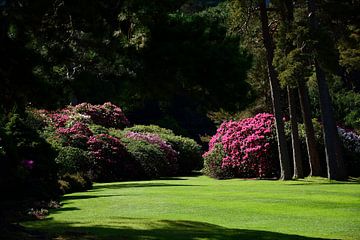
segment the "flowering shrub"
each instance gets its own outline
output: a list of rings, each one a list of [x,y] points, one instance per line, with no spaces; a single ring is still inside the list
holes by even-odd
[[[3,130],[0,130],[1,139],[6,140],[0,143],[3,145],[3,152],[0,156],[2,163],[0,174],[0,185],[5,192],[12,192],[11,197],[15,199],[19,199],[23,200],[27,198],[46,198],[56,196],[57,192],[57,169],[54,161],[56,153],[46,140],[40,136],[38,132],[26,121],[26,116],[22,116],[18,114],[14,114],[9,117],[6,123]]]
[[[345,149],[344,154],[349,175],[352,176],[356,177],[360,176],[360,136],[355,133],[355,132],[339,127],[338,126],[338,131],[340,138],[341,142],[342,140],[344,151]]]
[[[116,138],[106,134],[101,134],[92,136],[88,139],[87,144],[90,155],[94,162],[94,178],[99,181],[118,180],[122,178],[124,171],[123,166],[127,160],[128,154],[124,146],[120,140]]]
[[[175,135],[172,130],[167,129],[154,125],[137,125],[125,129],[125,131],[140,133],[145,133],[156,134],[175,150],[178,154],[177,161],[178,159],[178,174],[188,174],[195,170],[199,170],[203,167],[203,163],[201,151],[201,146],[199,145],[192,139]]]
[[[56,128],[61,127],[65,127],[66,124],[69,119],[69,115],[68,114],[60,113],[53,113],[49,115],[51,122]]]
[[[74,108],[75,111],[81,114],[88,115],[95,124],[101,125],[106,127],[110,127],[122,129],[130,124],[128,120],[122,111],[119,107],[109,102],[108,102],[101,105],[92,105],[88,103],[83,103],[76,106]]]
[[[172,135],[173,134],[160,134],[160,137],[166,141],[170,145],[171,145],[174,150],[178,152],[178,161],[179,169],[178,174],[188,174],[195,170],[201,170],[203,166],[203,161],[202,157],[201,146],[192,139],[184,137]]]
[[[225,156],[225,154],[222,143],[218,143],[213,146],[212,151],[207,153],[204,157],[204,167],[202,171],[204,174],[213,178],[220,179],[225,179],[234,177],[234,169],[230,167],[227,166],[223,167],[222,165],[222,161]]]
[[[338,128],[338,132],[341,140],[346,150],[347,150],[353,153],[357,153],[360,154],[360,136],[355,133],[352,131],[348,131],[343,128],[339,127]]]
[[[63,145],[77,147],[82,149],[86,149],[87,144],[89,137],[93,135],[93,134],[86,124],[80,122],[76,122],[75,124],[70,127],[61,127],[56,130],[56,131],[60,138]]]
[[[177,157],[178,159],[178,153],[166,142],[158,135],[151,133],[145,133],[127,132],[125,135],[126,138],[130,138],[135,140],[144,141],[145,141],[151,144],[156,145],[160,148],[161,151],[165,153],[165,159],[168,171],[166,172],[171,175],[172,175],[176,173],[178,168]]]
[[[231,167],[235,169],[238,177],[267,177],[275,175],[277,165],[272,161],[275,159],[268,157],[274,145],[275,140],[273,132],[274,118],[272,114],[262,113],[252,118],[248,118],[241,121],[234,121],[224,122],[217,131],[210,141],[209,146],[209,151],[203,155],[205,159],[213,150],[216,144],[222,144],[225,154],[222,160],[221,168]]]

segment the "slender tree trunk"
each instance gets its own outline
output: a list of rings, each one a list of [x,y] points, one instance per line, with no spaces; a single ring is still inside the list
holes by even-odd
[[[321,115],[323,124],[323,131],[325,147],[326,158],[327,166],[327,175],[329,179],[342,180],[347,179],[347,175],[340,145],[339,134],[338,136],[337,128],[333,114],[331,99],[326,79],[325,74],[318,64],[316,60],[314,60],[320,100]]]
[[[320,99],[321,117],[322,117],[325,148],[327,167],[327,173],[329,179],[341,180],[347,179],[347,175],[344,162],[340,145],[339,137],[335,121],[333,114],[331,99],[325,74],[319,65],[317,57],[315,57],[314,62],[317,80]],[[319,29],[317,20],[315,15],[316,13],[316,8],[314,0],[308,0],[309,21],[310,21],[311,32],[315,33]]]
[[[321,176],[322,172],[317,146],[315,135],[314,127],[313,126],[311,114],[311,110],[307,88],[303,81],[299,80],[298,83],[298,90],[301,108],[302,114],[305,130],[305,136],[308,156],[309,158],[310,172],[309,176]]]
[[[298,128],[298,121],[297,123],[298,116],[296,106],[296,98],[295,100],[296,93],[296,89],[294,89],[289,86],[287,88],[288,97],[289,109],[291,128],[292,150],[294,170],[293,178],[296,179],[300,178],[304,178],[302,163],[301,150],[299,137]]]
[[[274,55],[274,49],[271,37],[270,36],[268,24],[268,19],[265,0],[259,0],[260,14],[260,18],[262,26],[262,32],[264,45],[266,50],[266,54],[268,71],[272,101],[275,118],[276,134],[277,137],[279,156],[281,173],[280,180],[288,180],[292,178],[291,173],[291,169],[289,156],[287,146],[285,135],[283,119],[282,118],[282,112],[280,94],[280,87],[276,72],[272,63]]]

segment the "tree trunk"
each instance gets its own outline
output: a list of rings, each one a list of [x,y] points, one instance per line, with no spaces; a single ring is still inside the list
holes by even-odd
[[[335,120],[333,116],[333,112],[331,100],[325,74],[318,64],[316,60],[314,61],[315,67],[319,94],[320,98],[320,102],[321,116],[323,124],[323,131],[325,147],[326,158],[327,166],[327,174],[329,179],[340,180],[346,180],[347,176],[344,162],[341,149],[339,137]]]
[[[262,26],[262,31],[264,46],[266,50],[266,54],[268,71],[272,101],[275,118],[276,135],[277,139],[279,155],[281,175],[280,178],[282,180],[288,180],[292,178],[291,174],[291,170],[289,157],[285,135],[283,119],[282,118],[282,112],[280,94],[280,87],[276,72],[272,63],[274,55],[274,49],[271,37],[270,36],[268,24],[268,19],[265,0],[259,0],[260,14],[260,18]]]
[[[341,149],[339,138],[335,121],[333,114],[331,99],[325,74],[319,65],[317,57],[314,57],[314,63],[318,87],[320,102],[321,115],[323,124],[323,130],[326,158],[328,179],[343,180],[347,179],[347,175]],[[319,30],[318,23],[315,15],[316,13],[316,8],[314,0],[308,0],[308,5],[309,17],[311,32],[315,32]]]
[[[309,176],[321,176],[322,172],[317,146],[313,124],[312,122],[311,111],[308,92],[304,82],[300,80],[298,82],[298,90],[301,108],[302,114],[305,130],[305,137],[307,149],[308,156],[309,158],[310,172]]]
[[[289,86],[287,88],[288,97],[289,109],[291,128],[292,150],[294,170],[293,179],[304,178],[302,163],[301,150],[299,137],[298,128],[298,121],[297,123],[298,116],[296,106],[296,98],[295,100],[296,93],[296,89],[294,89]]]

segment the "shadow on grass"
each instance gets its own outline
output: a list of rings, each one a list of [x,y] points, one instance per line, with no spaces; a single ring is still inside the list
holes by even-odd
[[[104,195],[98,194],[100,195],[93,195],[86,194],[82,195],[67,195],[62,197],[61,200],[61,201],[74,200],[88,199],[97,198],[104,198],[118,196],[124,196],[122,195]]]
[[[158,187],[185,187],[198,186],[200,185],[182,184],[176,184],[156,183],[150,183],[146,182],[142,183],[136,182],[138,183],[122,183],[121,182],[117,183],[108,184],[93,186],[93,187],[89,192],[98,190],[99,189],[105,189],[103,188],[112,189],[131,188],[139,188]]]
[[[73,226],[74,223],[64,223],[54,222],[50,219],[48,223],[42,223],[43,228],[38,230],[47,232],[42,235],[49,239],[55,239],[68,240],[81,239],[90,240],[121,239],[134,240],[142,239],[175,240],[197,240],[201,239],[218,240],[302,240],[326,240],[323,238],[316,238],[265,231],[241,229],[231,229],[212,224],[192,221],[176,221],[164,220],[151,222],[148,220],[138,219],[133,219],[121,218],[109,223],[111,227],[108,225],[101,225],[82,227]],[[144,226],[136,228],[137,223],[142,223]]]
[[[289,185],[287,186],[292,186],[307,185],[311,186],[316,185],[349,185],[360,184],[360,181],[354,181],[348,180],[350,181],[331,181],[325,182],[307,181],[296,181],[296,183],[287,184]]]

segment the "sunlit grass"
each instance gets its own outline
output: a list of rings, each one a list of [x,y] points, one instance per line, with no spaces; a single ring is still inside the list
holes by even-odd
[[[287,182],[258,180],[214,180],[204,176],[165,180],[96,184],[93,190],[86,192],[66,195],[63,199],[63,208],[53,211],[45,221],[27,222],[26,225],[47,233],[51,236],[59,236],[63,239],[244,239],[311,239],[315,238],[338,239],[360,239],[360,184],[356,182],[349,183],[339,182],[330,182],[326,179],[318,178]]]

